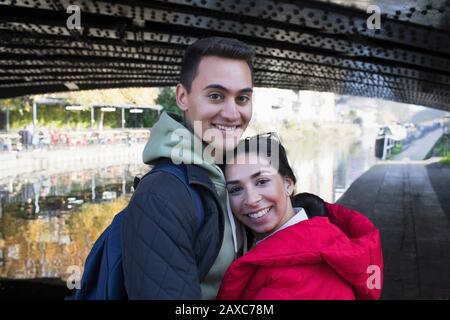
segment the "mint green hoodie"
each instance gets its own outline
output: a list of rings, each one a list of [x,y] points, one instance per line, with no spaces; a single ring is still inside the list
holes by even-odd
[[[169,158],[175,163],[192,163],[206,169],[209,177],[215,186],[225,214],[224,220],[225,224],[224,233],[224,237],[219,254],[211,269],[201,283],[202,299],[213,299],[216,297],[221,281],[226,270],[231,263],[237,258],[237,254],[244,244],[245,238],[245,233],[242,225],[236,220],[232,214],[229,203],[228,193],[225,187],[225,180],[222,170],[210,159],[205,159],[202,157],[204,146],[201,140],[187,129],[183,124],[164,112],[160,117],[156,124],[152,127],[150,138],[145,147],[143,153],[143,161],[147,164],[152,164],[157,160],[161,158]]]

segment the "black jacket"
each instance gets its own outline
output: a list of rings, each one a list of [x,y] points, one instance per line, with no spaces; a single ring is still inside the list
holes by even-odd
[[[206,170],[194,165],[186,165],[189,183],[198,190],[203,202],[205,217],[205,222],[197,234],[197,226],[195,218],[195,206],[186,188],[175,176],[165,172],[156,172],[143,178],[133,195],[128,206],[128,213],[124,216],[122,226],[122,245],[125,288],[130,299],[201,299],[200,283],[212,266],[221,248],[224,229],[224,217],[214,185],[209,178]]]

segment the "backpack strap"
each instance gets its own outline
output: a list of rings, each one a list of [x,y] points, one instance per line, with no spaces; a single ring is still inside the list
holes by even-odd
[[[157,164],[147,173],[141,178],[135,177],[133,185],[135,190],[141,180],[145,178],[149,174],[157,172],[165,172],[173,175],[177,177],[186,187],[194,203],[195,210],[196,214],[197,235],[204,223],[204,219],[205,215],[204,210],[203,203],[197,189],[195,188],[189,183],[187,175],[186,166],[184,165],[177,165],[169,161],[165,161]]]

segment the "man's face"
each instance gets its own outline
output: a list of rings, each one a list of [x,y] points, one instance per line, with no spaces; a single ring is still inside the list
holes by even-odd
[[[203,57],[198,67],[197,74],[192,83],[190,94],[186,91],[182,85],[177,85],[177,103],[185,113],[187,123],[196,135],[214,148],[225,151],[235,148],[250,120],[252,115],[252,81],[250,68],[245,61],[212,56]]]

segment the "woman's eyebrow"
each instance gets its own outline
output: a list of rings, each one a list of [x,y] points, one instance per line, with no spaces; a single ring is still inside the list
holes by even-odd
[[[253,179],[259,176],[260,174],[261,176],[262,171],[259,171],[255,173],[250,176],[251,179]],[[230,180],[232,181],[228,181],[227,180],[226,185],[231,184],[237,184],[241,181],[237,180]]]

